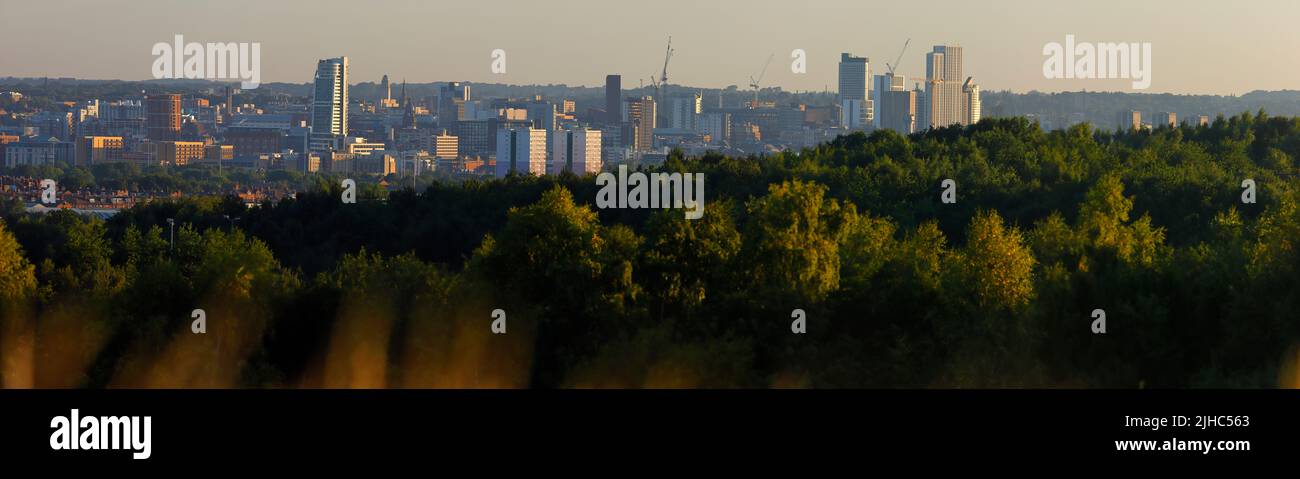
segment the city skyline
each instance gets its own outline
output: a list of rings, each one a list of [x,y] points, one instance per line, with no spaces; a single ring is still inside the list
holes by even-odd
[[[924,76],[925,45],[963,46],[969,71],[986,91],[1131,91],[1125,79],[1046,79],[1042,72],[1044,45],[1074,35],[1084,42],[1152,42],[1155,68],[1150,93],[1240,94],[1255,90],[1300,89],[1300,67],[1272,61],[1300,47],[1293,37],[1278,35],[1300,11],[1300,5],[1278,1],[1254,2],[1275,14],[1245,18],[1251,9],[1222,4],[1092,2],[1065,15],[1059,8],[1023,1],[983,5],[949,1],[925,9],[924,17],[912,4],[863,5],[837,1],[810,2],[795,8],[775,2],[693,4],[669,1],[656,8],[576,2],[565,7],[562,15],[545,15],[552,7],[512,1],[490,11],[465,4],[431,5],[395,2],[349,6],[356,14],[338,16],[328,3],[308,10],[278,4],[234,1],[217,4],[179,5],[147,1],[135,2],[52,2],[9,6],[10,18],[51,18],[59,21],[19,21],[0,30],[0,40],[22,46],[0,58],[0,71],[7,76],[137,80],[150,78],[150,46],[179,34],[194,42],[260,42],[263,82],[307,83],[306,72],[318,58],[351,57],[353,82],[376,82],[384,75],[414,83],[460,80],[473,83],[552,84],[598,87],[606,74],[619,73],[628,89],[659,73],[665,41],[672,35],[675,51],[668,74],[670,84],[705,88],[746,87],[750,76],[757,76],[767,56],[776,55],[764,84],[790,91],[834,91],[840,54],[849,53],[872,60],[875,73],[894,61],[907,38],[913,44],[902,57],[898,72],[910,79]],[[790,53],[797,48],[807,52],[807,74],[792,73]],[[493,49],[506,51],[506,74],[492,74]],[[104,26],[128,23],[135,26],[87,40],[86,32],[105,32]],[[1267,69],[1275,75],[1222,75],[1225,66],[1244,71]],[[149,21],[153,18],[191,18],[188,22]]]

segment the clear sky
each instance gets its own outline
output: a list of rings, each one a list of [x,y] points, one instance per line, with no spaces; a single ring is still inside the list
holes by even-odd
[[[672,35],[676,52],[669,67],[669,83],[705,87],[746,86],[771,53],[776,55],[763,83],[791,90],[834,90],[840,51],[870,57],[872,73],[882,73],[908,37],[912,40],[898,70],[911,78],[923,73],[924,53],[937,43],[963,45],[965,69],[986,90],[1128,90],[1128,80],[1071,80],[1043,78],[1043,46],[1073,33],[1080,42],[1151,42],[1154,80],[1148,92],[1239,94],[1254,90],[1300,89],[1300,2],[1293,0],[1084,0],[930,1],[806,0],[660,0],[656,1],[404,0],[236,0],[214,1],[146,0],[9,0],[0,17],[0,76],[151,79],[152,45],[182,33],[187,42],[261,42],[263,82],[308,82],[318,58],[350,56],[352,82],[377,81],[385,72],[395,81],[423,82],[453,80],[523,84],[599,85],[608,73],[622,74],[628,87],[660,70],[667,36]],[[798,47],[809,54],[806,74],[792,74],[790,52]],[[506,74],[491,73],[491,51],[498,48],[506,51]]]

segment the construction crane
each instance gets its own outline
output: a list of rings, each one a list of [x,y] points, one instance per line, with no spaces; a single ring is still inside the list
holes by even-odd
[[[753,89],[753,101],[751,104],[751,108],[757,108],[758,105],[757,100],[760,85],[765,73],[774,57],[774,53],[768,56],[769,57],[756,80],[752,75],[750,78],[750,82],[749,86]]]
[[[657,78],[652,74],[650,78],[655,91],[654,98],[657,101],[662,101],[660,98],[660,86],[666,87],[668,79],[667,74],[667,70],[670,59],[674,52],[671,46],[671,36],[669,36],[663,66],[659,77]]]
[[[910,37],[905,42],[905,43],[900,52],[893,65],[886,63],[890,75],[893,76],[907,48],[910,43]]]

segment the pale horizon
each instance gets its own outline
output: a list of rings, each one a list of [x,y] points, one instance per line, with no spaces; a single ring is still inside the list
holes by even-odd
[[[675,52],[668,70],[669,84],[703,88],[748,87],[750,76],[758,76],[768,55],[775,55],[761,85],[791,91],[835,91],[838,56],[843,52],[870,58],[872,75],[884,73],[909,37],[911,41],[898,70],[911,82],[924,74],[924,55],[936,44],[964,46],[964,72],[986,91],[1107,92],[1239,95],[1256,90],[1300,90],[1300,66],[1289,60],[1300,45],[1289,19],[1300,18],[1300,3],[1275,0],[1250,1],[1248,7],[1217,2],[1123,2],[1107,0],[1086,3],[1069,10],[1032,1],[896,3],[877,5],[848,1],[779,2],[770,0],[705,2],[663,1],[653,5],[580,0],[556,4],[508,1],[485,5],[468,2],[441,4],[407,1],[349,2],[322,0],[309,8],[277,2],[232,1],[201,4],[141,1],[54,1],[8,5],[0,40],[11,47],[0,59],[0,77],[151,80],[152,46],[182,34],[187,42],[260,42],[262,83],[309,83],[318,59],[348,56],[351,83],[378,82],[385,73],[394,82],[426,83],[451,80],[518,85],[602,86],[605,74],[620,74],[627,89],[660,73],[666,41],[671,34]],[[1042,74],[1044,44],[1064,41],[1069,34],[1081,42],[1143,42],[1152,44],[1152,81],[1149,89],[1133,90],[1126,79],[1048,79]],[[807,52],[807,74],[792,73],[790,53],[796,48]],[[506,50],[507,73],[491,73],[492,50]]]

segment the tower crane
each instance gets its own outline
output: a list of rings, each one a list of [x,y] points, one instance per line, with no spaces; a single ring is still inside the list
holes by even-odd
[[[655,90],[654,100],[658,101],[662,101],[660,97],[660,87],[666,87],[668,79],[667,74],[667,70],[669,62],[674,52],[673,48],[671,46],[671,36],[669,36],[663,66],[659,77],[657,78],[652,74],[650,79]]]
[[[906,41],[894,63],[892,64],[886,63],[888,70],[890,75],[893,76],[907,48],[910,43],[910,37]]]
[[[751,108],[757,108],[758,104],[757,102],[758,90],[759,92],[761,82],[771,62],[774,57],[774,53],[769,56],[757,79],[752,76],[750,78],[750,82],[749,86],[753,89],[753,101],[751,104]]]

